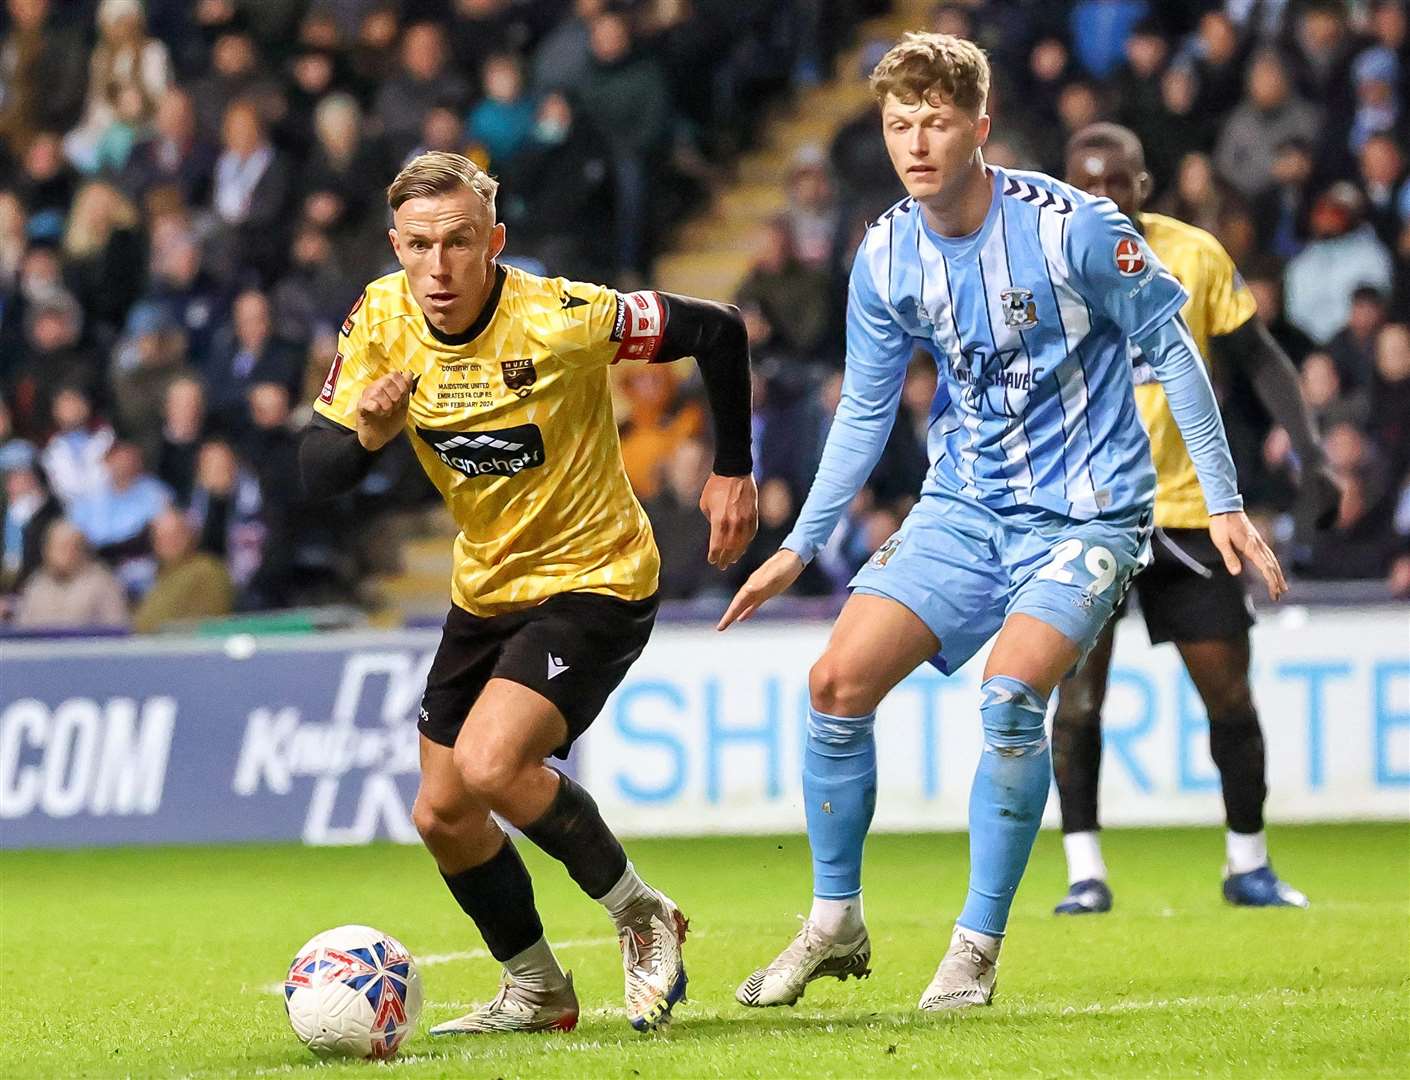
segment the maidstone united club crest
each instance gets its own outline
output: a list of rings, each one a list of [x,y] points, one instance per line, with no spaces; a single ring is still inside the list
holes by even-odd
[[[501,368],[505,387],[521,398],[527,397],[536,381],[536,371],[532,358],[502,361]]]
[[[1037,325],[1038,319],[1032,290],[1020,287],[1001,289],[1000,294],[1003,305],[1004,322],[1006,326],[1019,329],[1028,329]]]

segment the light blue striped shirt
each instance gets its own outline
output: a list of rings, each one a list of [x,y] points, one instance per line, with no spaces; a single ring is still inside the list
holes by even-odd
[[[1169,395],[1213,514],[1243,507],[1211,385],[1178,313],[1187,295],[1111,201],[1098,199],[1043,174],[990,168],[994,193],[984,224],[962,239],[939,236],[926,224],[915,200],[905,198],[870,226],[854,260],[848,298],[846,368],[842,397],[810,495],[785,546],[810,560],[876,463],[894,421],[908,362],[917,345],[934,355],[940,373],[927,437],[931,467],[921,493],[950,490],[997,508],[1031,504],[1078,520],[1150,506],[1156,488],[1148,441],[1134,404],[1130,341],[1138,342]]]

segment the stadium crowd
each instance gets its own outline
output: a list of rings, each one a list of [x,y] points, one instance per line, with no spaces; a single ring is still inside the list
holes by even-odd
[[[197,0],[8,0],[0,35],[0,420],[5,614],[16,627],[135,625],[141,631],[212,614],[346,600],[380,558],[379,515],[428,498],[404,444],[385,455],[353,498],[311,508],[296,484],[295,434],[330,365],[339,324],[365,281],[392,268],[382,191],[401,163],[425,148],[465,150],[500,176],[510,260],[533,269],[639,288],[677,223],[729,175],[730,162],[756,142],[769,107],[828,77],[863,78],[886,42],[865,45],[859,71],[834,65],[862,18],[887,8],[883,0]],[[1118,119],[1145,140],[1157,191],[1151,207],[1212,230],[1238,263],[1266,321],[1295,362],[1346,496],[1335,528],[1317,535],[1298,517],[1289,444],[1238,380],[1219,385],[1243,485],[1303,577],[1383,578],[1391,595],[1410,596],[1410,70],[1404,2],[1298,3],[1288,0],[967,2],[937,5],[931,28],[977,39],[994,59],[992,162],[1062,174],[1065,138],[1094,119]],[[790,170],[788,210],[751,238],[758,255],[738,294],[756,358],[755,428],[761,523],[755,546],[723,582],[704,563],[707,527],[694,505],[710,459],[699,388],[652,367],[622,373],[623,458],[658,532],[667,600],[723,594],[778,546],[806,492],[840,389],[846,272],[862,229],[900,195],[871,107],[839,121],[830,147],[801,147]],[[922,354],[912,362],[894,435],[868,487],[796,591],[831,595],[899,523],[920,485],[935,364]]]

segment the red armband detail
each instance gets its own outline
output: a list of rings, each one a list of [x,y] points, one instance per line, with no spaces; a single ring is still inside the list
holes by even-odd
[[[331,404],[334,398],[336,386],[341,370],[343,359],[342,352],[336,352],[331,364],[330,369],[320,394],[320,401],[326,404]]]
[[[612,361],[632,360],[650,363],[655,359],[661,348],[665,331],[665,311],[659,295],[653,291],[646,290],[621,295],[618,299],[618,308],[612,338],[621,343]]]

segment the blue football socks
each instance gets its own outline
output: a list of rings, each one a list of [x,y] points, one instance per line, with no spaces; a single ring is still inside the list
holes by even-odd
[[[858,894],[861,889],[861,865],[865,838],[874,813],[877,785],[876,753],[873,729],[876,713],[854,718],[836,717],[810,709],[804,758],[803,781],[807,827],[813,862],[815,897],[840,900]]]

